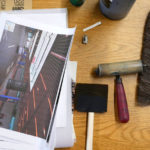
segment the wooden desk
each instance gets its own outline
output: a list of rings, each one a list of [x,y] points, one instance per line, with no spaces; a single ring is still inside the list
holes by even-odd
[[[87,0],[81,7],[77,8],[70,4],[69,0],[33,0],[33,8],[52,8],[67,7],[69,14],[69,27],[73,27],[77,24],[77,30],[75,36],[71,53],[71,60],[75,60],[78,61],[77,82],[82,83],[103,83],[109,85],[108,108],[108,112],[104,114],[95,114],[94,138],[93,149],[96,150],[150,150],[150,106],[146,107],[140,107],[136,106],[136,95],[137,75],[132,75],[124,76],[123,79],[124,84],[128,101],[130,117],[129,123],[125,124],[118,123],[115,118],[114,99],[114,78],[102,78],[96,79],[92,77],[91,72],[92,68],[97,66],[97,64],[102,63],[116,62],[119,61],[135,60],[140,58],[141,53],[143,30],[147,14],[150,10],[150,0],[137,0],[134,6],[127,17],[123,20],[119,21],[113,21],[109,20],[103,16],[99,10],[98,0]],[[74,123],[77,139],[77,141],[72,150],[85,150],[86,130],[86,121],[87,117],[86,113],[74,112]],[[102,25],[91,30],[86,33],[89,37],[89,41],[87,45],[81,44],[81,40],[83,35],[82,29],[100,20],[102,21]],[[63,150],[69,150],[68,148]]]

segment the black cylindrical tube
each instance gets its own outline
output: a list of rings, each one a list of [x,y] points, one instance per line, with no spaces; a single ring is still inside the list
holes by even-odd
[[[25,92],[27,88],[27,83],[22,81],[20,81],[9,79],[7,85],[7,87],[5,88],[12,90],[20,91]]]

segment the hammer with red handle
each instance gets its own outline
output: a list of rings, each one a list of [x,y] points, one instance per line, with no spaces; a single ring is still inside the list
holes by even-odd
[[[143,65],[141,61],[142,60],[136,60],[134,61],[119,62],[115,63],[99,64],[97,69],[96,70],[96,75],[101,77],[104,76],[116,76],[115,84],[117,103],[118,115],[120,122],[125,123],[129,121],[129,114],[127,102],[126,96],[123,84],[120,75],[124,75],[136,73],[143,72]]]

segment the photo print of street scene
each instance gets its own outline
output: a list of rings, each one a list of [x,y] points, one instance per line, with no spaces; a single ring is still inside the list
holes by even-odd
[[[45,139],[47,136],[50,122],[52,122],[54,115],[53,116],[56,102],[58,98],[59,88],[61,84],[68,53],[69,48],[72,40],[72,35],[64,35],[52,33],[40,30],[27,27],[7,21],[1,38],[0,45],[0,127],[12,130],[43,138]]]

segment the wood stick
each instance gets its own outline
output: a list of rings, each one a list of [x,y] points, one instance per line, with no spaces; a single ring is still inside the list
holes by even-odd
[[[93,150],[93,135],[94,121],[94,112],[89,112],[88,115],[88,119],[87,132],[86,146],[86,150]]]

